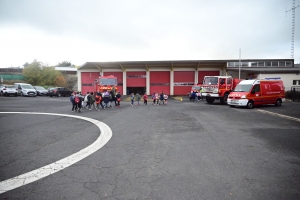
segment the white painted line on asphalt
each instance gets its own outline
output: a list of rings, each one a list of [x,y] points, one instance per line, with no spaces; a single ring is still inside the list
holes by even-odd
[[[48,101],[49,100],[52,101],[50,100],[55,101],[70,101],[68,97],[68,99],[50,99],[49,97]]]
[[[260,112],[269,114],[277,116],[284,118],[289,119],[300,122],[300,119],[298,118],[293,117],[289,116],[276,113],[272,112],[259,109],[255,109]]]
[[[6,192],[33,182],[55,173],[70,166],[92,154],[101,148],[109,141],[112,136],[112,131],[109,126],[102,122],[89,118],[80,116],[63,114],[49,113],[25,112],[0,112],[0,114],[28,114],[47,115],[51,115],[69,117],[85,120],[90,122],[96,125],[100,130],[100,135],[95,142],[83,149],[67,157],[53,163],[40,168],[1,182],[0,183],[0,194]]]

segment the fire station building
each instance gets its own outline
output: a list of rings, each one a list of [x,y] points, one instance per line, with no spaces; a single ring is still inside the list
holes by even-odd
[[[136,61],[102,62],[87,62],[78,68],[78,90],[84,94],[88,91],[95,91],[95,80],[101,76],[113,76],[117,77],[118,89],[122,95],[139,92],[141,94],[145,92],[149,95],[155,92],[163,92],[169,95],[186,95],[190,90],[192,85],[202,83],[204,76],[223,76],[230,75],[234,78],[248,79],[277,78],[277,77],[283,79],[286,88],[292,86],[294,82],[290,84],[287,82],[294,79],[299,80],[300,86],[299,67],[294,66],[294,59],[269,59],[263,60],[257,59],[255,60],[203,60],[161,61]]]

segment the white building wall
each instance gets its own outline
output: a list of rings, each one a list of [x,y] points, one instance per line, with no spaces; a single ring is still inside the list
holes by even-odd
[[[227,74],[227,76],[232,76],[234,78],[239,78],[239,72],[237,71],[238,72],[234,71],[228,71]],[[248,72],[243,72],[241,71],[240,77],[241,79],[245,79],[248,78]]]
[[[280,77],[283,82],[285,87],[285,91],[291,90],[291,88],[293,85],[293,80],[300,80],[300,75],[298,75],[294,73],[292,74],[259,74],[257,75],[258,79],[271,78],[276,78]]]

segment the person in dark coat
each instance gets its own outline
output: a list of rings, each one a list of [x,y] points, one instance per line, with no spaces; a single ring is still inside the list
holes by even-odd
[[[164,93],[162,91],[159,97],[159,106],[162,102],[164,105]]]
[[[117,92],[116,99],[116,103],[117,101],[116,106],[120,106],[121,96],[120,92]]]

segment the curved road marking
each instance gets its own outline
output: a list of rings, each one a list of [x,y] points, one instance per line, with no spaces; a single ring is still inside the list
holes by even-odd
[[[0,194],[8,191],[25,185],[33,182],[50,175],[55,173],[65,168],[70,166],[92,154],[101,148],[109,141],[112,136],[112,131],[109,126],[102,122],[89,118],[80,116],[63,114],[49,113],[25,112],[0,112],[0,114],[26,114],[49,115],[71,117],[76,118],[88,121],[94,124],[99,128],[101,133],[97,140],[90,145],[79,151],[67,157],[53,163],[40,168],[1,182],[0,183]]]
[[[265,113],[277,116],[288,119],[300,122],[300,119],[298,118],[292,117],[285,115],[280,114],[268,111],[257,109],[257,111],[264,113]]]

